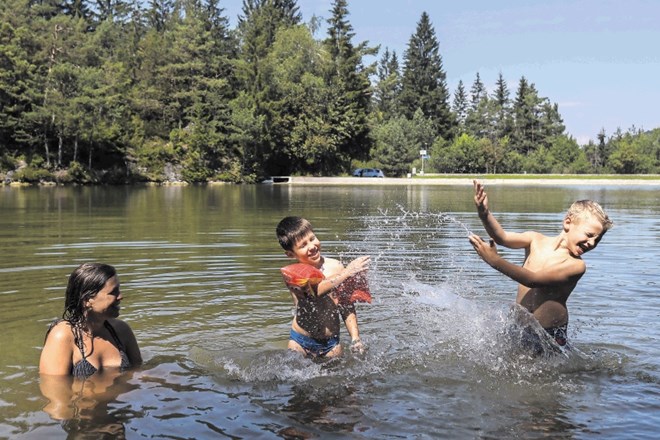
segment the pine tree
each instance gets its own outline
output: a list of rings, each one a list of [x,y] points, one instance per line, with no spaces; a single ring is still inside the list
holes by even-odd
[[[375,66],[364,66],[362,60],[364,56],[377,54],[377,48],[368,48],[368,42],[363,42],[354,47],[352,40],[354,35],[352,26],[348,20],[347,0],[333,0],[332,15],[328,20],[328,36],[323,43],[329,53],[332,65],[327,74],[327,83],[333,92],[333,96],[329,106],[329,122],[335,131],[336,146],[339,154],[335,162],[338,171],[342,170],[347,171],[350,166],[350,161],[355,158],[366,159],[368,155],[371,145],[367,120],[370,108],[371,92],[371,84],[368,76],[375,71]]]
[[[470,91],[470,101],[465,124],[466,132],[477,138],[493,138],[492,134],[491,117],[491,106],[486,87],[481,80],[479,73],[477,71],[476,76]]]
[[[92,14],[88,4],[88,0],[66,0],[63,5],[63,10],[64,14],[76,18],[82,19],[87,21],[91,19]]]
[[[481,81],[479,72],[477,71],[476,76],[470,91],[470,109],[472,112],[476,112],[484,99],[487,99],[487,91],[482,81]]]
[[[273,105],[276,100],[265,61],[271,50],[279,30],[298,24],[301,18],[295,1],[263,0],[244,0],[242,14],[239,18],[238,32],[239,36],[239,56],[237,71],[238,85],[243,90],[234,103],[234,110],[241,120],[236,122],[244,134],[240,136],[242,140],[243,162],[245,166],[244,174],[259,176],[268,174],[267,166],[271,157],[279,149],[284,148],[282,138],[278,137],[272,124],[276,117],[273,113]]]
[[[214,28],[222,22],[221,17],[211,16],[201,0],[184,0],[182,4],[183,10],[182,19],[173,26],[173,42],[170,62],[162,71],[173,85],[171,107],[178,117],[177,124],[171,136],[187,148],[186,154],[183,158],[184,177],[190,180],[203,180],[212,177],[213,172],[229,167],[232,160],[229,144],[230,123],[228,103],[232,96],[230,62],[226,56],[224,42],[227,38],[222,29]]]
[[[514,129],[512,133],[512,147],[520,153],[525,155],[536,149],[538,140],[538,120],[537,115],[538,95],[533,84],[528,83],[527,79],[523,75],[519,82],[513,107],[514,119]]]
[[[386,120],[391,118],[400,116],[398,102],[401,86],[401,79],[398,60],[395,51],[390,52],[387,47],[378,64],[378,82],[375,88],[374,95],[374,99],[375,109],[378,115],[379,120]]]
[[[20,149],[21,153],[28,153],[28,144],[31,149],[34,139],[34,132],[30,119],[26,116],[32,107],[43,101],[43,81],[41,75],[43,60],[35,55],[40,46],[39,33],[35,30],[32,18],[27,15],[27,6],[28,0],[8,0],[0,4],[0,154],[8,150]]]
[[[439,135],[445,139],[451,138],[454,123],[449,103],[449,94],[446,83],[446,74],[444,70],[435,31],[426,12],[423,12],[415,32],[411,37],[404,55],[405,67],[403,73],[401,99],[402,107],[406,117],[411,118],[417,109],[421,109],[424,115],[432,120]]]
[[[147,14],[147,18],[150,26],[157,31],[161,32],[165,30],[165,26],[170,20],[174,11],[174,0],[149,0],[149,6]]]
[[[512,124],[510,106],[509,91],[506,83],[501,72],[500,72],[496,83],[496,87],[492,97],[494,104],[495,115],[494,116],[494,131],[496,138],[500,139],[511,134]]]
[[[458,131],[459,134],[463,134],[465,131],[465,126],[468,108],[467,96],[465,90],[464,85],[462,80],[459,80],[456,90],[454,94],[453,107],[452,109],[454,113],[456,119]]]

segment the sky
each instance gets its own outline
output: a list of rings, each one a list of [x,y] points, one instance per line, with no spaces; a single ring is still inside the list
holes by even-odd
[[[438,41],[449,90],[453,94],[460,79],[468,92],[478,72],[488,91],[492,92],[500,71],[506,81],[512,99],[522,76],[535,85],[540,96],[558,104],[567,132],[581,144],[595,139],[602,129],[608,137],[619,128],[625,131],[633,127],[646,130],[660,128],[660,0],[348,0],[349,21],[355,34],[353,44],[369,41],[370,46],[380,46],[378,60],[386,48],[396,52],[401,64],[410,38],[414,34],[423,12],[428,13]],[[315,15],[327,20],[331,15],[332,0],[297,0],[305,23]],[[242,0],[219,0],[233,27],[241,13]],[[326,34],[324,28],[316,34],[316,38],[325,38]]]

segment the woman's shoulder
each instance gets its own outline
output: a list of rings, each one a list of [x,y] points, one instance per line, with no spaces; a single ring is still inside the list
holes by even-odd
[[[64,343],[73,341],[73,334],[72,330],[71,325],[68,321],[64,320],[60,320],[53,323],[49,329],[47,333],[47,339],[57,342]]]

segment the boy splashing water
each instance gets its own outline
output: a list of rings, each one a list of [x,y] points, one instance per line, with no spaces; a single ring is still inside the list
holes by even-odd
[[[280,221],[276,229],[276,234],[279,242],[288,257],[296,259],[298,263],[309,264],[322,272],[326,278],[306,291],[289,287],[296,309],[288,343],[288,349],[304,353],[306,356],[331,358],[342,354],[342,348],[339,342],[340,325],[339,317],[341,314],[351,338],[351,349],[358,352],[364,351],[364,347],[360,339],[356,314],[354,305],[340,305],[334,288],[354,275],[367,270],[370,260],[369,256],[360,257],[354,260],[346,267],[338,260],[321,256],[321,243],[315,234],[309,221],[300,217],[286,217]]]
[[[613,224],[598,203],[588,200],[577,201],[571,205],[563,221],[561,233],[554,237],[549,237],[537,232],[531,231],[520,233],[504,231],[489,209],[487,195],[482,184],[474,180],[474,199],[479,216],[490,238],[489,242],[474,234],[469,235],[470,243],[481,258],[493,268],[519,283],[516,303],[528,310],[560,347],[567,344],[568,309],[565,303],[586,270],[586,265],[580,256],[596,247],[606,232],[611,228]],[[515,249],[525,249],[525,258],[522,266],[518,266],[502,258],[497,251],[496,244]]]

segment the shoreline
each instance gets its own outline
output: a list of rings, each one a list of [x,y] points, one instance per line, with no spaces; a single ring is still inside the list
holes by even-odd
[[[532,186],[536,185],[543,186],[643,186],[647,187],[660,186],[660,176],[655,179],[598,179],[592,178],[588,179],[570,178],[563,179],[533,178],[490,178],[482,176],[472,176],[445,178],[441,177],[419,178],[387,178],[343,177],[309,177],[287,176],[288,181],[272,183],[276,185],[348,185],[352,186],[381,185],[406,185],[421,186],[426,185],[433,186],[437,185],[454,186],[472,186],[474,178],[490,185],[515,186]]]
[[[592,177],[588,178],[568,177],[564,178],[530,177],[512,177],[508,178],[473,175],[442,177],[431,176],[410,178],[406,177],[397,178],[393,177],[378,178],[372,177],[354,177],[350,176],[338,177],[282,176],[274,176],[269,180],[258,184],[286,185],[373,186],[472,186],[474,178],[491,186],[581,186],[660,187],[660,175],[654,175],[650,178],[604,178]],[[114,185],[110,184],[88,184],[45,182],[37,183],[15,182],[8,183],[0,182],[0,188],[13,188],[17,189],[35,187],[97,186],[200,186],[236,185],[236,183],[217,181],[212,181],[201,183],[193,183],[182,181],[165,182],[140,182]]]

